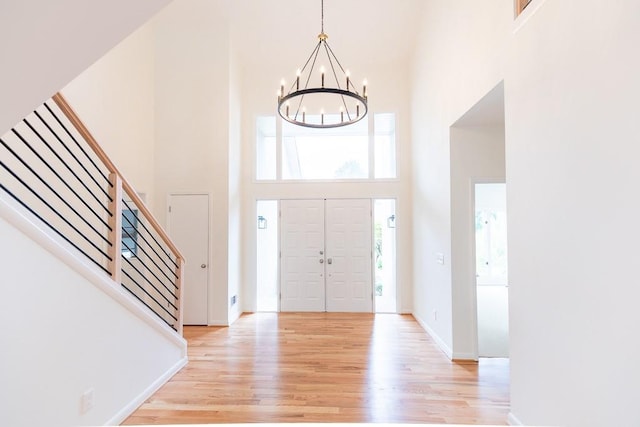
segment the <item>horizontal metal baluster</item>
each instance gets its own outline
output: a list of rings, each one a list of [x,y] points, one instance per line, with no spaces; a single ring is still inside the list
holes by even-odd
[[[151,273],[156,279],[171,295],[175,297],[175,293],[167,287],[162,279],[161,279],[149,268],[145,262],[141,262],[145,269]],[[155,266],[162,272],[161,266],[159,266],[151,259],[149,253],[148,255],[142,246],[138,245],[138,249],[142,250],[142,251]],[[136,240],[123,226],[122,230],[130,239]],[[134,252],[132,248],[127,245],[123,240],[122,244],[132,253]],[[171,279],[165,275],[171,283]],[[124,218],[128,222],[127,218],[123,216],[123,220]]]
[[[0,139],[0,143],[24,166],[44,185],[61,201],[71,210],[89,227],[103,240],[108,244],[111,245],[107,238],[98,230],[87,220],[74,208],[70,204],[67,200],[66,200],[49,184],[30,166],[12,149],[6,144],[4,140]],[[110,228],[107,224],[102,221],[106,226]]]
[[[35,216],[68,243],[71,245],[84,255],[91,261],[108,274],[111,274],[104,266],[89,255],[82,249],[68,238],[68,237],[53,226],[33,209],[25,203],[18,197],[0,182],[0,188],[3,190],[17,202]],[[4,164],[1,165],[4,167]]]
[[[161,245],[158,241],[144,224],[144,222],[139,221],[140,225],[146,230],[158,246],[165,254],[169,259],[176,269],[178,266],[171,258],[172,256],[165,250],[163,245]],[[133,212],[133,211],[129,206],[127,202],[123,200],[123,202],[127,208],[129,210]],[[135,216],[138,221],[139,219],[138,215],[134,213],[134,217]],[[170,267],[167,265],[168,268],[172,268]]]
[[[177,266],[170,257],[154,237],[153,235],[144,224],[144,222],[140,220],[140,216],[135,213],[135,209],[132,209],[127,202],[123,200],[125,207],[133,214],[136,219],[137,223],[141,225],[147,232],[152,238],[158,246],[165,254],[173,264],[177,267]],[[152,244],[147,240],[142,233],[138,232],[138,234],[142,239],[154,252],[166,267],[170,269],[176,280],[177,276],[171,267],[166,263],[161,255],[154,249]],[[129,220],[127,218],[127,222],[133,226]],[[174,279],[168,278],[173,282]]]
[[[0,161],[0,165],[12,175],[16,179],[27,189],[43,203],[54,213],[76,232],[76,233],[108,259],[111,260],[111,257],[94,243],[90,240],[72,224],[54,208],[45,200],[34,190],[21,178],[10,169],[4,162]],[[1,186],[6,189],[5,185]],[[85,252],[81,250],[85,255]],[[78,247],[74,245],[76,248]]]
[[[110,201],[112,201],[108,193],[97,181],[89,172],[86,167],[82,164],[75,154],[69,148],[59,136],[51,127],[42,117],[36,110],[35,112],[36,115],[40,120],[65,149],[73,158],[76,162],[85,172],[90,179],[97,185],[98,189],[104,193]],[[65,165],[76,178],[85,188],[89,193],[93,195],[93,193],[77,175],[71,169],[67,164],[63,162]],[[100,202],[100,206],[111,216],[112,214],[106,206]],[[95,215],[99,217],[97,213],[90,208]],[[59,156],[55,155],[62,161]]]
[[[171,305],[176,309],[177,309],[177,307],[154,285],[149,278],[140,271],[128,258],[123,256],[123,260],[133,268],[151,287],[156,291]],[[123,268],[122,272],[126,274],[126,272]],[[131,249],[127,247],[130,251]]]
[[[44,105],[51,114],[59,124],[65,131],[78,147],[85,155],[85,156],[101,175],[110,187],[113,187],[113,185],[108,178],[100,169],[95,162],[87,153],[68,129],[51,109],[45,101]],[[112,201],[108,193],[106,193],[107,197]],[[98,184],[101,189],[102,187]]]

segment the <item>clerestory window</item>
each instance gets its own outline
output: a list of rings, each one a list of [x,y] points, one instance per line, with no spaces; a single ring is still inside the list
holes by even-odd
[[[257,180],[281,180],[285,181],[302,180],[361,180],[397,178],[396,165],[396,137],[395,114],[390,113],[372,114],[353,125],[329,129],[316,129],[297,126],[282,120],[281,132],[277,132],[277,120],[275,116],[258,117],[256,124],[257,135],[255,155]],[[311,122],[313,117],[307,116]]]

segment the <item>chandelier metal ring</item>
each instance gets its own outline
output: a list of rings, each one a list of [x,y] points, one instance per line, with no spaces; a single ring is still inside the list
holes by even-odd
[[[368,111],[368,104],[366,98],[354,92],[343,89],[333,88],[307,88],[290,93],[280,99],[278,106],[278,111],[281,117],[288,122],[297,125],[312,128],[324,128],[345,126],[356,123],[364,118]],[[305,117],[306,112],[297,110],[294,115],[290,115],[288,110],[289,102],[314,94],[331,94],[351,98],[363,106],[363,111],[359,111],[355,114],[347,114],[347,121],[344,120],[344,111],[340,111],[341,117],[341,122],[330,122],[324,123],[324,118],[320,124],[306,122]]]

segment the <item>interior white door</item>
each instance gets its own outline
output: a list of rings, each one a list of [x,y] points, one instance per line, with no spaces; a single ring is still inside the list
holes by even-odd
[[[326,309],[329,312],[373,312],[372,265],[372,236],[371,199],[361,199],[339,200],[326,200],[326,214],[325,218],[326,238]]]
[[[280,311],[309,311],[320,312],[325,311],[324,254],[324,200],[281,200],[281,294]]]
[[[208,325],[208,283],[209,243],[209,196],[205,194],[171,194],[170,198],[169,217],[169,235],[185,258],[185,266],[183,292],[183,324],[188,325]]]

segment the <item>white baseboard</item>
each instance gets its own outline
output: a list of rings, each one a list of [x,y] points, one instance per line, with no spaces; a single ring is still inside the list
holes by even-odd
[[[450,360],[453,360],[453,352],[451,348],[428,326],[428,324],[415,314],[413,314],[414,317],[421,326],[431,337]]]
[[[231,325],[237,320],[241,317],[242,313],[240,310],[235,310],[232,314],[229,323],[229,325]]]
[[[476,354],[472,353],[468,353],[454,352],[453,355],[453,360],[461,360],[478,361],[478,357]]]
[[[510,426],[523,426],[524,424],[511,412],[509,412],[507,421]]]
[[[133,400],[123,408],[109,420],[104,425],[111,426],[120,425],[128,417],[150,397],[156,392],[165,384],[181,369],[188,363],[188,358],[185,356],[160,377],[156,380]]]
[[[228,319],[213,319],[208,322],[208,326],[229,326],[229,322]]]

